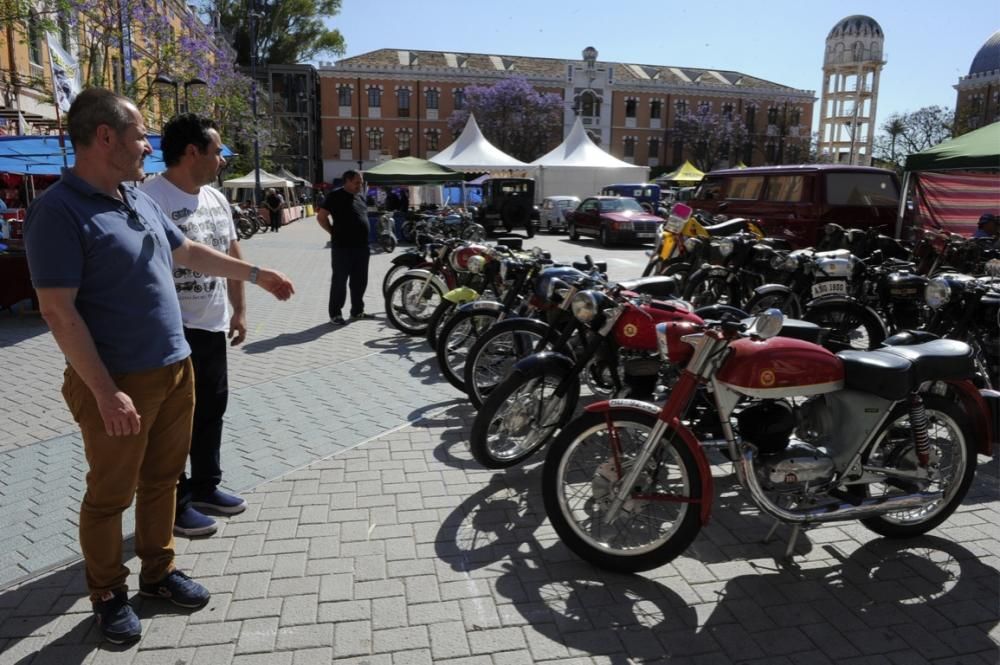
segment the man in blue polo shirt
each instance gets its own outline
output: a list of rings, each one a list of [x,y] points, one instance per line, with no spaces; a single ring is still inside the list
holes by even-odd
[[[121,515],[136,500],[135,551],[141,561],[139,594],[165,598],[182,607],[199,608],[209,601],[209,592],[174,567],[173,522],[177,479],[183,470],[190,445],[194,399],[193,373],[172,276],[175,263],[203,273],[257,284],[284,301],[294,292],[291,282],[281,273],[253,266],[185,238],[148,195],[125,183],[143,179],[143,158],[151,152],[141,114],[128,99],[101,88],[82,91],[71,107],[66,120],[76,163],[29,208],[24,228],[27,256],[41,311],[67,361],[62,392],[68,407],[80,427],[89,468],[79,527],[87,583],[97,620],[106,639],[119,644],[139,639],[141,627],[127,600],[127,570],[122,561]]]

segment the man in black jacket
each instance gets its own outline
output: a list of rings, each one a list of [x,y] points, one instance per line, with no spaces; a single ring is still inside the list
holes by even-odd
[[[342,326],[345,322],[341,310],[346,301],[348,280],[350,284],[351,304],[350,315],[353,320],[370,317],[364,311],[364,293],[367,287],[369,255],[369,227],[366,202],[363,195],[364,185],[362,175],[353,169],[343,173],[343,186],[329,193],[317,210],[317,222],[331,235],[331,247],[332,275],[329,302],[329,315],[331,323]]]

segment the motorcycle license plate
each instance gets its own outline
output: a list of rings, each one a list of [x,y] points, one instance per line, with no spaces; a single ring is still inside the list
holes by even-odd
[[[670,218],[672,219],[668,219],[665,225],[665,229],[673,233],[680,233],[684,225],[684,222],[678,219]]]
[[[637,232],[636,235],[637,238],[653,238],[656,234],[652,232]]]
[[[847,294],[847,281],[831,281],[829,282],[822,282],[813,285],[811,291],[814,298],[830,294],[845,295]]]

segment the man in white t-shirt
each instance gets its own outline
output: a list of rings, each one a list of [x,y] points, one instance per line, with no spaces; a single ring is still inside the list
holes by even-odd
[[[190,456],[191,473],[179,479],[174,530],[176,535],[191,537],[212,535],[217,529],[216,521],[201,511],[232,515],[244,511],[247,504],[242,498],[219,490],[222,474],[220,456],[223,420],[228,401],[227,332],[233,346],[240,344],[246,336],[246,324],[243,282],[209,276],[175,264],[174,281],[180,303],[185,336],[191,348],[195,383],[195,406]],[[210,186],[225,163],[220,135],[213,120],[188,113],[173,118],[163,128],[161,148],[167,169],[162,175],[144,183],[142,189],[160,205],[167,215],[190,240],[204,244],[239,259],[241,254],[229,203],[219,191]]]

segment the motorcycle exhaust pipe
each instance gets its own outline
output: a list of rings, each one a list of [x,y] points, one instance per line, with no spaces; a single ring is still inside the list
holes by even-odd
[[[753,468],[753,452],[747,449],[740,460],[739,469],[742,482],[761,511],[781,521],[793,524],[804,524],[828,522],[864,518],[923,506],[933,501],[943,498],[943,491],[926,492],[895,496],[864,499],[860,504],[843,503],[836,507],[824,507],[798,511],[787,510],[776,505],[768,499],[759,483]]]

